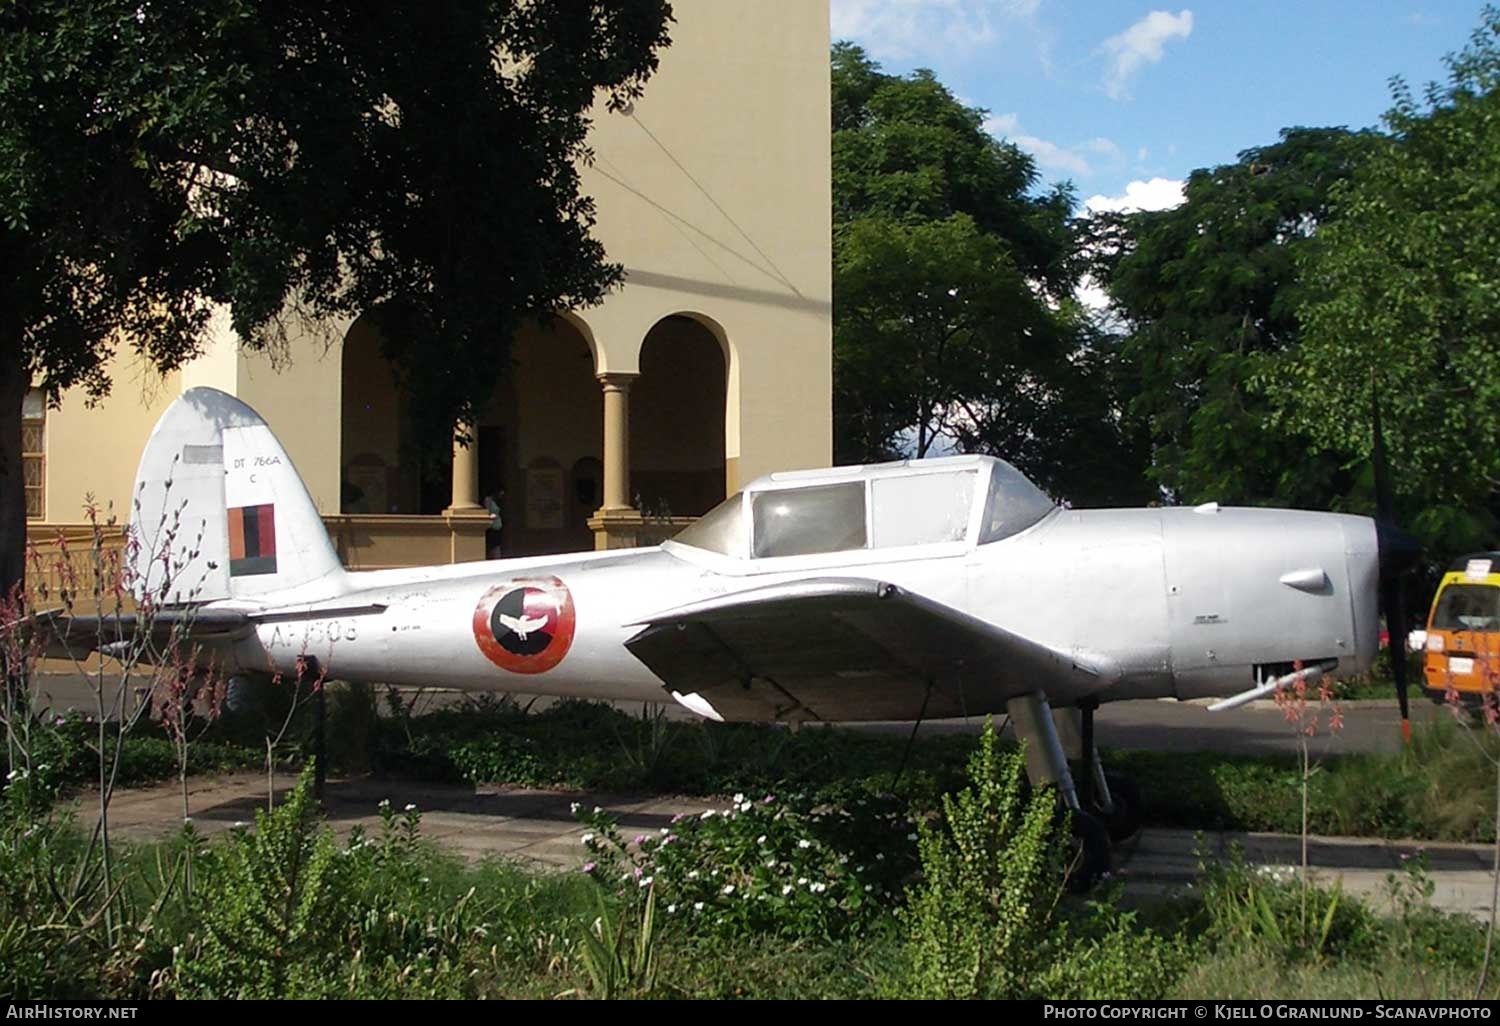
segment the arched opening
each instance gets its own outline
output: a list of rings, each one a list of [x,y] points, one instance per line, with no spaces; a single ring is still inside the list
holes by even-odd
[[[526,323],[514,336],[511,353],[511,370],[479,426],[480,496],[495,496],[503,514],[498,553],[506,557],[585,551],[594,548],[594,535],[586,523],[598,508],[602,460],[603,415],[600,388],[595,376],[595,358],[587,337],[573,319],[558,317]]]
[[[356,320],[345,336],[342,354],[341,468],[340,507],[345,514],[391,515],[438,514],[450,503],[452,460],[420,453],[414,444],[407,399],[399,390],[392,367],[381,352],[381,335],[376,315],[368,313]]]
[[[592,348],[584,329],[570,317],[528,321],[511,340],[508,369],[474,428],[480,505],[498,513],[484,539],[484,553],[493,558],[592,550],[595,538],[586,523],[599,506],[602,476],[602,404]],[[407,403],[383,354],[377,318],[366,314],[349,329],[343,348],[342,470],[341,505],[344,514],[441,515],[452,503],[452,459],[423,458],[413,445]]]
[[[723,344],[713,329],[693,316],[673,315],[657,323],[646,336],[640,356],[640,377],[631,390],[631,482],[643,516],[693,517],[704,514],[725,498],[725,410],[727,387],[727,363]]]

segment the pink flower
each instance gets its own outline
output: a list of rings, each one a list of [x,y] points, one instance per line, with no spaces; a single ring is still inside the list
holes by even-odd
[[[582,872],[586,874],[593,873],[596,868],[596,863],[591,861],[585,864],[582,868]]]

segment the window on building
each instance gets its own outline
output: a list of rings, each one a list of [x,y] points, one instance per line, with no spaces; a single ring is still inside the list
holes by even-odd
[[[22,444],[23,477],[27,518],[40,519],[45,516],[45,429],[46,407],[45,396],[40,390],[32,389],[26,395],[23,405]]]

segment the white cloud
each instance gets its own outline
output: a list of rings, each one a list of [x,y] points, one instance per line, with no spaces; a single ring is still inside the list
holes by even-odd
[[[900,60],[951,56],[956,51],[971,51],[997,42],[1007,25],[1029,21],[1037,12],[1041,0],[831,0],[831,26],[833,39],[851,39],[861,44],[874,58]]]
[[[1016,113],[1007,113],[998,115],[992,115],[986,119],[983,125],[984,130],[992,136],[1001,137],[1006,137],[1016,132],[1019,128],[1019,119]]]
[[[1138,180],[1130,182],[1121,196],[1094,195],[1085,202],[1084,207],[1088,213],[1112,212],[1160,211],[1174,208],[1184,201],[1184,181],[1157,177],[1147,181]]]
[[[995,137],[1007,139],[1034,158],[1039,169],[1044,172],[1058,172],[1069,175],[1086,176],[1095,172],[1092,156],[1109,162],[1118,162],[1123,156],[1120,146],[1106,138],[1095,138],[1073,146],[1066,146],[1026,133],[1015,112],[989,116],[984,123],[985,130]]]
[[[1184,202],[1184,181],[1153,177],[1150,181],[1137,180],[1129,182],[1121,196],[1094,195],[1084,203],[1086,213],[1154,211],[1172,209]],[[1102,315],[1106,327],[1117,328],[1120,323],[1111,309],[1111,302],[1104,288],[1091,277],[1086,277],[1075,292],[1076,298],[1086,307]]]
[[[1174,15],[1166,11],[1153,11],[1120,34],[1105,41],[1102,48],[1110,57],[1110,66],[1104,82],[1105,94],[1116,100],[1128,97],[1127,85],[1130,78],[1145,65],[1158,63],[1163,59],[1165,46],[1171,40],[1189,38],[1193,28],[1193,13],[1186,9]]]

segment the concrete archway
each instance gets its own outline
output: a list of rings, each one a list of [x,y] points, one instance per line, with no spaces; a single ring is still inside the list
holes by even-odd
[[[726,406],[730,369],[729,350],[723,332],[711,319],[693,314],[675,314],[658,321],[647,334],[640,352],[640,376],[631,390],[631,482],[643,516],[701,517],[726,497]]]
[[[535,319],[522,326],[511,341],[510,369],[478,426],[480,497],[496,496],[502,509],[503,526],[499,538],[491,538],[503,556],[541,555],[593,549],[594,536],[587,523],[599,505],[599,467],[602,463],[603,416],[594,345],[587,324],[573,314]]]
[[[392,367],[383,354],[378,314],[366,312],[351,325],[344,338],[341,357],[341,396],[340,509],[345,514],[388,515],[436,514],[446,506],[451,489],[451,465],[445,460],[421,457],[413,448],[407,397],[400,390]]]

